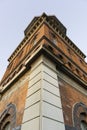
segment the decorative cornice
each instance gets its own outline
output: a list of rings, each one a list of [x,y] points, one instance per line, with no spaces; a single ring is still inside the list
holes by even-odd
[[[51,49],[52,49],[49,55],[52,56],[50,55],[54,56],[54,57],[58,62],[63,64],[63,66],[64,66],[70,70],[75,75],[79,78],[85,83],[86,82],[87,84],[87,79],[86,81],[87,76],[84,79],[83,74],[87,75],[87,71],[86,73],[85,71],[80,68],[79,67],[79,66],[69,59],[70,58],[66,56],[56,45],[52,43],[52,41],[45,36],[42,36],[36,44],[37,45],[32,46],[31,50],[30,48],[28,55],[27,53],[20,62],[20,64],[19,62],[12,71],[8,74],[6,76],[1,82],[1,87],[0,85],[1,90],[0,91],[2,91],[7,88],[7,86],[12,83],[10,82],[14,82],[12,81],[19,76],[22,72],[23,71],[26,69],[26,65],[24,64],[27,64],[31,61],[29,60],[33,60],[34,55],[36,58],[38,51],[39,49],[39,51],[43,49],[43,45],[44,47],[46,44],[46,48],[45,48],[48,53],[50,48]],[[78,55],[82,58],[85,58],[85,56],[78,48],[66,35],[66,28],[57,20],[55,16],[47,16],[44,12],[41,17],[38,17],[33,20],[33,24],[31,21],[31,23],[27,28],[25,34],[25,38],[23,40],[15,50],[8,60],[9,60],[10,64],[12,62],[19,52],[20,51],[21,51],[26,44],[36,32],[44,23],[48,25],[64,42],[64,43],[68,44],[69,47],[73,49],[76,53]],[[82,78],[81,75],[77,74],[76,70],[77,68],[81,71],[82,75]],[[44,39],[48,41],[46,42],[48,43],[41,45],[42,43],[40,42]],[[60,53],[60,58],[58,54],[58,53]],[[57,50],[57,55],[56,53]],[[48,44],[49,42],[49,46]],[[33,26],[30,26],[31,25]]]
[[[66,72],[70,72],[68,73],[73,74],[73,76],[81,82],[82,82],[83,86],[87,86],[84,84],[87,84],[87,79],[84,79],[83,74],[87,75],[87,73],[86,73],[82,70],[79,68],[78,67],[75,63],[70,60],[69,57],[68,57],[51,41],[45,36],[43,36],[38,42],[36,45],[37,46],[33,46],[32,51],[28,53],[29,54],[25,57],[24,58],[22,62],[19,64],[22,65],[20,69],[20,66],[16,67],[13,72],[4,79],[4,82],[3,80],[0,87],[1,89],[1,93],[6,89],[8,88],[10,84],[16,80],[27,68],[27,65],[29,69],[29,67],[31,64],[31,63],[35,61],[35,58],[36,60],[38,56],[42,54],[39,52],[43,52],[41,53],[44,54],[49,57],[57,63],[58,65],[61,64],[60,68],[64,67],[66,70]],[[82,78],[81,76],[78,72],[77,74],[76,71],[77,67],[81,72],[82,74]],[[45,39],[47,42],[42,44],[42,42],[41,41]],[[7,81],[9,82],[6,82]]]
[[[14,51],[10,57],[9,57],[8,61],[11,62],[18,53],[25,45],[27,42],[32,36],[35,32],[36,31],[37,31],[40,26],[41,26],[44,21],[46,15],[43,13],[41,17],[40,16],[36,22],[35,20],[35,22],[31,27],[31,29],[30,27],[28,32],[27,30],[27,33],[25,37],[22,41]],[[27,28],[28,28],[28,27],[27,26]]]
[[[9,58],[8,61],[11,62],[18,53],[25,45],[27,42],[32,36],[35,32],[40,26],[40,25],[44,23],[44,22],[48,24],[48,26],[50,26],[63,40],[77,53],[81,58],[85,58],[86,57],[82,51],[66,36],[66,29],[62,23],[54,16],[48,16],[44,13],[39,17],[35,17],[31,22],[27,28],[25,30],[25,37],[15,50]]]
[[[51,22],[50,24],[50,20],[47,19],[45,23],[52,29],[53,29],[54,32],[58,34],[56,35],[58,35],[62,38],[64,42],[70,46],[70,48],[71,48],[75,51],[77,55],[81,57],[82,59],[87,57],[85,55],[71,40],[70,40],[67,35],[63,34],[60,29],[56,26],[53,25],[55,24]]]

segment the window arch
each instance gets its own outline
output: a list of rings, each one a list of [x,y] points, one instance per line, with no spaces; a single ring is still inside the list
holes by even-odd
[[[16,106],[14,104],[10,103],[11,104],[8,104],[5,110],[4,110],[0,116],[0,130],[12,130],[12,128],[15,128],[16,124]]]
[[[87,106],[84,104],[80,102],[81,103],[78,103],[74,105],[73,114],[73,120],[74,122],[73,123],[75,128],[79,130],[87,130]]]

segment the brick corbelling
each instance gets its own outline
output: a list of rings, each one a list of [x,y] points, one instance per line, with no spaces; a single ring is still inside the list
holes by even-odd
[[[29,33],[27,34],[23,40],[15,50],[11,56],[9,57],[8,61],[11,61],[21,48],[26,44],[27,40],[28,40],[33,36],[31,35],[35,35],[34,34],[43,23],[46,16],[44,13],[40,16],[42,17],[37,18],[39,19],[34,22],[36,23],[33,23],[33,24],[29,30]]]
[[[68,69],[66,69],[67,73],[68,71],[73,74],[75,75],[72,75],[76,78],[77,77],[79,77],[79,81],[80,79],[86,83],[87,83],[86,74],[86,72],[82,69],[71,59],[62,51],[60,51],[62,50],[58,47],[51,41],[46,37],[46,43],[45,41],[44,46],[47,52],[49,51],[49,55],[47,56],[52,55],[50,56],[55,55],[53,56],[57,63],[58,60],[61,64],[61,68],[62,70],[62,66],[64,71],[64,67]],[[85,79],[83,75],[85,74]],[[76,71],[78,68],[78,72]]]
[[[40,42],[44,34],[44,24],[39,30],[38,29],[36,33],[35,31],[35,33],[31,38],[30,37],[26,43],[18,53],[9,64],[3,77],[1,81],[1,84],[5,79],[5,82],[8,82],[9,78],[8,80],[9,75],[11,80],[11,77],[14,77],[15,74],[19,71],[20,67],[24,65],[25,59],[26,61],[28,57],[29,58],[34,52],[36,47],[37,50],[38,44],[40,44]],[[37,36],[36,41],[36,45],[34,45],[33,40],[34,42],[34,38],[35,34]],[[3,83],[6,84],[8,83]]]
[[[44,13],[39,17],[37,17],[39,18],[35,20],[31,27],[30,27],[27,35],[19,45],[13,53],[8,60],[11,61],[16,54],[20,49],[23,45],[24,47],[24,45],[26,42],[27,39],[28,41],[30,37],[43,22],[44,24],[44,22],[48,24],[48,26],[50,26],[54,31],[55,29],[56,34],[57,33],[59,32],[58,36],[59,34],[71,47],[72,45],[72,47],[78,55],[79,55],[83,58],[85,58],[85,56],[77,46],[67,37],[65,32],[67,31],[64,31],[64,35],[62,30],[66,30],[66,29],[60,21],[54,16],[48,16]],[[56,22],[56,27],[55,25]]]
[[[33,35],[29,36],[28,36],[24,38],[23,43],[19,44],[19,45],[15,51],[13,53],[10,58],[12,57],[12,60],[11,58],[10,63],[4,76],[2,80],[4,80],[8,75],[8,73],[12,72],[15,68],[20,62],[18,61],[21,61],[27,54],[27,52],[30,52],[33,48],[33,44],[31,44],[31,40],[34,35],[37,35],[34,33],[38,32],[38,29],[41,30],[39,34],[41,34],[43,35],[41,36],[45,35],[45,32],[47,32],[51,31],[52,32],[53,30],[53,34],[56,34],[56,36],[60,37],[61,41],[61,42],[60,46],[59,46],[59,43],[57,43],[58,45],[57,45],[58,47],[61,47],[62,41],[63,43],[61,50],[63,47],[63,49],[62,52],[63,50],[66,56],[65,50],[64,48],[66,48],[65,44],[71,48],[74,52],[76,51],[72,49],[75,49],[75,47],[77,51],[81,53],[78,49],[73,43],[71,44],[69,40],[66,36],[66,32],[64,35],[64,37],[62,37],[61,28],[64,28],[65,31],[65,29],[63,25],[58,21],[57,22],[57,18],[53,16],[47,16],[44,12],[41,17],[37,17],[39,18],[31,25],[33,26],[29,28],[29,33],[30,33],[33,27],[39,23],[38,25],[31,34]],[[43,23],[45,25],[43,26],[48,26],[48,28],[45,27],[45,31],[42,33],[43,29],[42,28]],[[58,24],[57,25],[54,29],[54,23]],[[76,57],[78,56],[74,56],[74,58],[72,59],[74,62],[75,57]],[[70,44],[70,45],[67,43],[68,41]],[[40,35],[39,38],[38,40],[40,40]],[[42,18],[42,23],[41,21]],[[57,30],[55,29],[58,28]],[[49,37],[50,38],[53,36]],[[10,64],[15,64],[13,65]],[[78,54],[77,52],[76,54]],[[20,56],[21,54],[21,58]],[[60,25],[62,26],[59,26]],[[30,50],[27,50],[28,49]]]
[[[63,41],[64,42],[68,45],[69,45],[70,49],[71,47],[73,51],[75,51],[76,54],[83,59],[86,57],[82,51],[69,39],[66,35],[61,32],[61,30],[56,27],[55,29],[53,25],[52,27],[53,23],[51,26],[50,21],[49,22],[47,21],[44,23],[48,25],[48,27],[49,27],[53,30],[55,34],[59,35],[60,37]]]
[[[52,57],[53,55],[54,59],[61,63],[62,63],[62,65],[66,67],[73,73],[79,77],[80,77],[79,81],[81,79],[82,80],[86,82],[87,82],[86,78],[85,80],[83,76],[81,78],[82,73],[83,74],[85,73],[80,70],[81,73],[76,73],[75,69],[77,68],[73,62],[72,63],[72,60],[70,64],[70,59],[58,48],[57,47],[57,46],[52,43],[46,36],[42,37],[42,41],[44,39],[45,41],[46,39],[46,44],[44,40],[44,42],[43,44],[41,41],[39,43],[38,41],[38,46],[34,47],[34,50],[30,52],[33,53],[31,54],[35,53],[35,49],[36,47],[36,52],[40,46],[39,45],[40,44],[44,45],[40,48],[43,49],[45,47],[48,51],[45,50],[47,54],[50,50],[48,49],[51,49]],[[60,59],[59,57],[58,54],[59,55],[61,55]],[[26,63],[26,59],[24,59],[25,61]],[[14,73],[17,74],[17,73],[18,72]],[[26,65],[25,68],[26,70]],[[61,58],[62,56],[62,60]],[[49,47],[51,48],[48,48]],[[49,54],[50,56],[50,53]],[[31,56],[32,58],[32,55]]]
[[[10,65],[12,64],[10,63],[3,78],[2,79],[1,83],[2,87],[3,87],[11,81],[15,75],[17,75],[20,70],[24,65],[25,67],[25,63],[27,59],[28,58],[32,57],[32,56],[37,49],[38,49],[40,43],[41,46],[41,39],[46,39],[46,43],[44,43],[49,51],[54,54],[57,59],[58,60],[63,63],[63,65],[67,68],[80,79],[83,81],[87,82],[87,79],[86,64],[84,68],[83,64],[82,66],[81,63],[79,65],[78,58],[79,58],[78,55],[74,54],[74,51],[72,55],[69,55],[67,52],[66,48],[70,46],[67,46],[66,42],[60,37],[59,38],[59,34],[54,31],[53,32],[53,28],[51,29],[48,24],[48,28],[46,23],[45,21],[44,26],[45,27],[41,26],[39,29],[39,30],[35,35],[37,34],[38,36],[36,45],[33,46],[32,39],[26,43],[26,44],[20,52],[14,59],[12,63],[14,65]],[[52,32],[57,37],[58,41],[57,40],[57,45],[54,44],[51,39],[52,39],[49,33],[50,32]],[[20,55],[21,53],[21,57],[20,59]],[[78,70],[78,71],[75,70],[79,69]],[[60,44],[59,42],[60,40]],[[47,42],[47,46],[46,44]],[[83,63],[85,64],[85,62]],[[46,31],[43,31],[44,30]],[[30,50],[27,50],[28,49]]]

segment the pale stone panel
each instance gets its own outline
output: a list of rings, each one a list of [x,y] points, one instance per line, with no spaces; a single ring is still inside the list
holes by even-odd
[[[37,82],[41,80],[41,75],[42,77],[41,73],[40,73],[36,75],[33,79],[29,81],[29,85],[30,87],[37,83]]]
[[[39,122],[39,118],[40,117],[36,118],[23,124],[22,123],[22,128],[20,129],[25,130],[39,130],[40,120]]]
[[[55,86],[58,87],[58,81],[59,80],[55,79],[49,75],[47,73],[43,72],[43,79],[49,82]]]
[[[26,103],[25,108],[26,108],[34,104],[39,101],[40,101],[40,90],[30,96],[26,99]]]
[[[60,122],[59,122],[46,118],[43,117],[43,123],[42,130],[65,130],[64,124]]]
[[[35,104],[32,106],[26,109],[25,110],[24,112],[23,123],[27,121],[37,117],[40,116],[40,103],[36,103],[38,104]]]
[[[55,71],[51,70],[51,69],[44,65],[43,67],[43,71],[47,73],[52,77],[55,79],[57,79],[57,73],[56,75]]]
[[[45,102],[43,102],[43,114],[42,112],[43,116],[44,116],[58,121],[63,122],[63,116],[62,109],[56,107],[52,105]]]
[[[45,65],[49,67],[55,71],[56,71],[56,67],[55,64],[48,59],[44,56],[43,59]]]
[[[38,66],[42,64],[43,60],[43,56],[39,56],[41,57],[38,57],[37,61],[36,59],[35,61],[32,65],[31,67],[31,71],[35,70]]]
[[[50,61],[46,59],[44,58],[46,57],[40,56],[42,57],[38,58],[36,62],[32,64],[29,77],[29,84],[25,107],[22,125],[22,130],[58,130],[65,130],[64,125],[63,115],[61,103],[60,94],[58,83],[57,75],[56,70],[56,66]]]
[[[59,89],[60,88],[56,87],[48,82],[43,80],[43,88],[49,91],[57,96],[61,97],[60,96],[60,94]]]
[[[28,90],[27,97],[31,95],[37,91],[41,88],[41,82],[39,81],[31,87],[29,86]]]
[[[30,76],[30,80],[35,77],[35,76],[41,72],[42,65],[41,64],[39,65],[31,72]]]
[[[56,106],[61,108],[61,104],[60,97],[56,96],[51,93],[50,93],[47,91],[43,90],[43,100]]]

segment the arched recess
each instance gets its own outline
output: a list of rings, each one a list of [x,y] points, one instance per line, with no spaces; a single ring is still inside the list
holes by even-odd
[[[16,124],[16,106],[14,104],[10,103],[11,104],[8,104],[6,108],[2,113],[0,116],[0,130],[4,130],[6,128],[4,127],[9,127],[10,129],[11,130],[13,129],[11,128],[15,128]],[[6,126],[7,125],[9,126]],[[9,130],[9,129],[8,128],[8,130]]]
[[[87,106],[84,104],[80,102],[78,104],[77,102],[74,106],[73,113],[73,121],[74,127],[78,130],[87,130]]]

